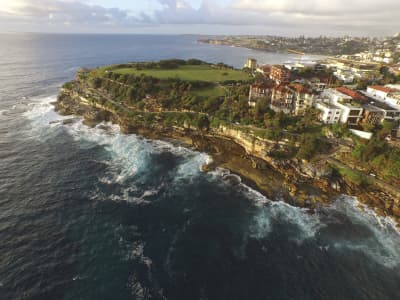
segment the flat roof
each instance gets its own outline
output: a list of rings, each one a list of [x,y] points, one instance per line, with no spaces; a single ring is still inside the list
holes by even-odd
[[[354,100],[355,101],[351,100],[350,102],[345,101],[347,100],[342,101],[344,100],[339,100],[338,103],[342,105],[346,106],[351,109],[362,109],[362,105],[358,102]]]
[[[381,109],[387,110],[400,111],[394,107],[391,106],[385,103],[381,102],[374,100],[376,101],[370,101],[369,104],[373,106],[377,107]]]
[[[362,108],[366,109],[370,111],[377,111],[382,112],[383,109],[371,104],[366,104],[362,106],[364,107]]]
[[[376,98],[372,95],[364,91],[360,92],[366,97],[366,104],[369,104],[378,108],[385,110],[395,111],[399,111],[399,109],[395,107],[390,105],[387,103],[381,102],[381,99]]]
[[[326,107],[326,108],[335,109],[340,109],[339,107],[331,103],[319,101],[316,103],[319,104]]]

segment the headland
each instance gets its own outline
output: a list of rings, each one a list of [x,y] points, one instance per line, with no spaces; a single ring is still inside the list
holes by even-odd
[[[325,125],[318,121],[318,112],[312,107],[297,115],[289,115],[271,110],[261,102],[254,107],[249,106],[249,88],[258,79],[248,70],[238,70],[223,64],[210,64],[194,59],[186,61],[176,59],[157,62],[132,63],[79,70],[74,80],[63,85],[55,106],[59,114],[83,116],[87,126],[95,126],[104,121],[117,123],[125,134],[136,134],[153,139],[171,139],[183,142],[188,147],[208,153],[214,159],[210,164],[202,167],[205,172],[220,167],[228,169],[241,177],[271,199],[285,200],[291,204],[312,209],[317,205],[329,204],[342,194],[353,195],[380,214],[393,217],[399,225],[400,218],[400,200],[399,179],[394,176],[385,176],[384,170],[377,170],[378,176],[360,165],[351,155],[357,148],[357,142],[343,126]]]

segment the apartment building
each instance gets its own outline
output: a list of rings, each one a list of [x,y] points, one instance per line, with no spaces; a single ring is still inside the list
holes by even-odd
[[[321,122],[325,123],[326,124],[330,124],[339,123],[342,111],[339,107],[335,105],[328,102],[323,102],[322,100],[318,100],[315,104],[315,108],[321,111],[321,113],[319,117]]]
[[[272,79],[278,85],[279,85],[291,82],[290,81],[291,76],[291,72],[283,66],[279,65],[275,65],[271,67],[270,74],[270,79]]]

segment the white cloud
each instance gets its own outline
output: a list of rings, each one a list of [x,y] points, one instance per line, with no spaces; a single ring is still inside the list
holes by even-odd
[[[215,0],[202,0],[200,5],[193,7],[190,0],[159,0],[159,7],[151,12],[135,12],[118,8],[106,8],[102,6],[90,4],[89,0],[0,0],[0,24],[16,24],[35,25],[46,31],[46,22],[51,21],[52,29],[57,28],[57,24],[62,25],[67,24],[80,30],[94,28],[99,31],[112,27],[121,30],[137,29],[144,26],[151,27],[156,31],[161,28],[174,27],[179,30],[187,32],[190,27],[199,29],[196,25],[201,24],[205,27],[225,28],[233,34],[240,25],[242,34],[246,28],[261,28],[260,34],[272,34],[277,31],[290,33],[302,31],[306,34],[374,34],[389,34],[400,30],[400,0],[354,0],[350,2],[346,0],[278,0],[232,0],[229,5]]]

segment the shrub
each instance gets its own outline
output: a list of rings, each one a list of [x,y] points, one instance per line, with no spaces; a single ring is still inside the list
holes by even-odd
[[[198,118],[197,125],[198,129],[203,130],[209,130],[210,126],[210,122],[207,116],[206,115],[202,115]]]

